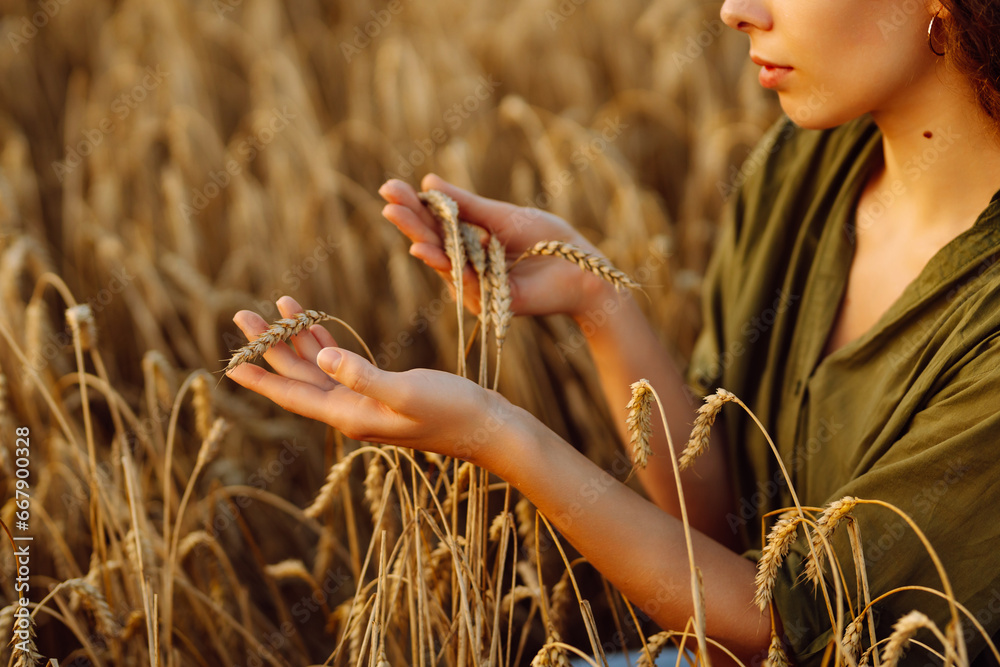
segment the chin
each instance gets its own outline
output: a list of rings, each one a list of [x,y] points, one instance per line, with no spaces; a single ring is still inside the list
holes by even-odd
[[[779,94],[782,109],[791,121],[801,128],[811,130],[825,130],[839,126],[856,118],[859,114],[846,113],[842,110],[835,110],[822,103],[817,103],[813,97],[805,104],[789,100]]]

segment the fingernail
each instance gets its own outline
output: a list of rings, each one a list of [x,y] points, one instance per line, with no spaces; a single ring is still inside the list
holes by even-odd
[[[337,348],[324,348],[317,354],[317,362],[321,369],[329,373],[335,373],[342,359],[342,354]]]

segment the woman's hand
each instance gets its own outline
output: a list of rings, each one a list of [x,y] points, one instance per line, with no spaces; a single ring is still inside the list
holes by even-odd
[[[422,180],[422,189],[443,191],[458,203],[461,219],[486,229],[507,246],[508,260],[513,260],[539,241],[566,241],[592,253],[599,254],[596,248],[564,220],[547,212],[483,198],[455,186],[432,174]],[[576,317],[606,299],[613,291],[604,281],[567,262],[542,257],[525,259],[509,270],[514,313],[524,315],[565,314]],[[411,186],[401,180],[389,180],[378,191],[388,203],[383,210],[384,216],[401,230],[412,242],[410,253],[441,274],[446,282],[450,283],[450,263],[442,245],[440,227],[422,204]],[[464,276],[467,287],[464,291],[467,307],[474,312],[479,310],[476,276],[470,267],[466,267]]]
[[[497,393],[482,388],[469,380],[447,373],[422,369],[396,373],[380,370],[360,356],[336,347],[336,342],[324,327],[316,325],[263,354],[275,373],[252,364],[242,364],[228,374],[235,382],[270,399],[287,410],[328,424],[355,440],[397,445],[463,459],[484,465],[483,454],[502,437],[502,431],[514,425],[522,412]],[[243,310],[233,320],[251,341],[269,326],[258,314]],[[283,297],[276,303],[283,317],[290,317],[303,309],[291,297]]]

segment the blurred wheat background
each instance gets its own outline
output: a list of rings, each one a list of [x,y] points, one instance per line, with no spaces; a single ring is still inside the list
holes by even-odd
[[[448,290],[409,255],[405,239],[380,216],[379,184],[393,176],[415,183],[428,171],[489,196],[552,210],[583,230],[616,264],[644,284],[649,317],[682,361],[698,329],[698,293],[718,217],[741,162],[777,113],[747,60],[745,40],[721,26],[717,3],[620,0],[393,0],[387,3],[253,0],[0,0],[0,519],[14,526],[14,429],[31,430],[31,594],[39,654],[66,664],[356,664],[486,664],[459,646],[463,633],[421,631],[375,645],[372,610],[361,624],[349,610],[387,557],[374,512],[372,454],[359,455],[336,505],[318,521],[303,515],[332,464],[360,448],[213,375],[243,339],[229,320],[242,307],[276,319],[274,299],[283,294],[352,323],[383,367],[398,370],[418,365],[453,370],[457,329]],[[607,468],[619,451],[611,422],[625,415],[604,411],[582,339],[567,320],[517,321],[508,338],[500,389]],[[526,665],[557,624],[568,644],[588,643],[577,613],[545,621],[530,598],[555,584],[564,568],[557,549],[538,552],[539,570],[556,572],[543,586],[523,567],[502,591],[516,625],[496,661]],[[573,567],[591,596],[603,640],[619,647],[636,636],[614,595],[584,566]],[[0,662],[9,662],[16,565],[10,549],[0,548]],[[445,630],[458,612],[444,604],[439,621]],[[358,348],[345,331],[330,327],[344,346]]]

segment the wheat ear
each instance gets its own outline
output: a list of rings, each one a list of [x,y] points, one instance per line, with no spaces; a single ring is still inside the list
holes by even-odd
[[[488,234],[484,229],[466,222],[460,222],[460,228],[466,252],[478,278],[480,290],[480,311],[479,315],[481,334],[481,347],[479,373],[479,382],[481,386],[487,386],[488,376],[487,359],[488,333],[490,321],[489,295],[490,289],[490,283],[488,277],[488,256],[483,244],[484,239]]]
[[[707,451],[709,446],[711,428],[725,403],[733,401],[735,397],[732,393],[720,388],[713,394],[706,397],[703,405],[699,407],[697,416],[693,426],[689,440],[679,460],[680,469],[684,470],[693,465],[695,459]]]
[[[763,611],[767,605],[771,601],[778,568],[788,553],[792,544],[796,538],[798,525],[801,521],[801,517],[790,517],[781,519],[773,526],[763,550],[759,561],[755,580],[756,588],[754,603]]]
[[[652,452],[649,442],[651,431],[651,418],[653,399],[652,389],[647,379],[641,379],[631,385],[631,398],[627,406],[628,414],[626,421],[631,438],[631,455],[633,466],[633,472],[638,469],[644,469]]]
[[[882,656],[882,661],[885,667],[894,667],[899,663],[904,651],[918,630],[925,627],[933,632],[943,644],[947,645],[947,641],[936,624],[923,613],[916,611],[911,611],[896,622],[892,633],[887,643]]]
[[[838,524],[846,518],[850,518],[849,514],[857,504],[857,498],[847,496],[829,504],[817,521],[815,531],[811,536],[813,548],[806,560],[805,574],[815,587],[819,586],[822,575],[822,568],[825,556],[823,545],[824,539],[829,540]]]
[[[335,321],[348,329],[362,344],[370,359],[374,362],[374,358],[368,348],[353,329],[345,322],[339,318],[317,310],[305,310],[291,317],[277,320],[256,338],[234,352],[223,372],[227,373],[244,363],[254,361],[260,357],[268,350],[282,342],[286,341],[311,326],[326,321]]]
[[[764,663],[765,667],[790,667],[791,662],[786,652],[780,636],[772,629],[771,640],[769,647],[767,659]]]
[[[507,272],[506,255],[506,250],[497,237],[491,236],[488,246],[488,265],[490,288],[490,314],[494,325],[496,344],[496,366],[493,387],[495,391],[498,386],[503,345],[513,316],[511,289]]]
[[[862,611],[845,629],[841,644],[843,652],[851,658],[850,662],[856,663],[860,656],[862,645],[862,638],[865,615]]]
[[[640,285],[624,272],[616,268],[604,257],[583,250],[569,243],[560,241],[543,241],[537,243],[523,253],[520,259],[531,256],[549,256],[560,257],[577,265],[583,270],[596,275],[613,285],[620,292],[630,288],[636,288]]]
[[[466,262],[466,253],[459,226],[459,211],[456,202],[444,193],[434,190],[418,193],[418,196],[438,222],[442,225],[445,235],[445,249],[451,264],[451,278],[455,290],[458,325],[458,373],[464,377],[466,373],[465,368],[463,309],[463,273]]]

